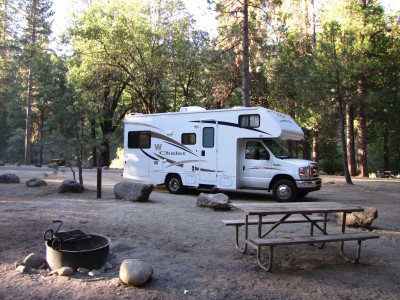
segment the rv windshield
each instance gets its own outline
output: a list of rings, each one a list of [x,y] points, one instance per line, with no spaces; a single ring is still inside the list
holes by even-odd
[[[276,157],[281,159],[288,158],[292,158],[292,157],[286,149],[279,143],[275,140],[269,139],[265,139],[267,140],[263,140],[263,142],[269,149],[273,154]]]

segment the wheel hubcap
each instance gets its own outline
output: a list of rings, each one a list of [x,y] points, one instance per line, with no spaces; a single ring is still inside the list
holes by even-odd
[[[281,187],[280,185],[277,191],[279,198],[284,199],[288,199],[291,195],[291,191],[289,187],[285,185],[282,185]]]
[[[179,189],[179,182],[175,179],[174,179],[170,181],[170,186],[171,190],[175,191]]]

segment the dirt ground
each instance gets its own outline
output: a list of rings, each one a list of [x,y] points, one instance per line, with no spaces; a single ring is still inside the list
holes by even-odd
[[[121,201],[114,198],[112,189],[115,183],[123,180],[120,171],[110,170],[103,172],[102,199],[96,199],[96,172],[85,170],[84,177],[85,192],[81,194],[58,194],[57,189],[64,179],[73,179],[70,171],[54,173],[46,168],[28,168],[11,170],[0,166],[0,174],[13,173],[21,178],[21,184],[0,184],[0,299],[235,299],[400,299],[400,180],[386,179],[354,179],[354,185],[346,185],[342,177],[323,176],[323,187],[321,191],[312,193],[302,201],[334,201],[378,208],[379,218],[374,221],[372,231],[380,234],[380,239],[364,241],[360,260],[358,264],[347,263],[340,255],[338,245],[334,243],[327,244],[324,249],[305,245],[281,247],[275,249],[274,266],[271,272],[265,272],[256,265],[255,250],[243,255],[236,250],[234,244],[234,228],[226,228],[220,220],[244,217],[237,211],[217,211],[195,205],[199,191],[177,196],[169,194],[164,188],[156,188],[150,196],[150,201],[143,203]],[[32,252],[39,252],[45,255],[43,235],[56,218],[64,221],[63,230],[79,229],[89,233],[104,235],[111,239],[113,252],[111,258],[114,268],[97,277],[75,274],[69,277],[49,275],[50,269],[39,269],[27,274],[16,271],[16,265]],[[127,258],[139,258],[153,265],[154,273],[152,280],[141,288],[123,286],[118,277],[120,263]],[[267,193],[225,192],[232,202],[264,201],[274,203],[272,195]],[[275,234],[308,231],[305,225],[284,225]],[[46,179],[48,186],[39,188],[27,188],[25,181],[35,177]],[[328,225],[331,231],[340,230],[340,226],[331,220]]]

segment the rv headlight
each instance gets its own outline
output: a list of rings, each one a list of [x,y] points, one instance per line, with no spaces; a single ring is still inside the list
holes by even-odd
[[[311,178],[310,172],[310,168],[308,166],[306,167],[300,167],[298,172],[300,177],[302,180],[306,180]]]

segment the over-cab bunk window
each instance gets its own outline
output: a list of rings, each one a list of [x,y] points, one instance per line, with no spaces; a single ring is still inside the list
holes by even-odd
[[[185,145],[195,145],[196,143],[196,134],[194,133],[183,133],[181,137],[181,143]]]
[[[151,145],[151,135],[150,131],[132,131],[128,132],[128,148],[132,149],[139,148],[145,149],[149,149]]]
[[[239,127],[242,128],[256,128],[260,126],[260,116],[257,114],[253,114],[251,115],[240,115],[239,118]]]

